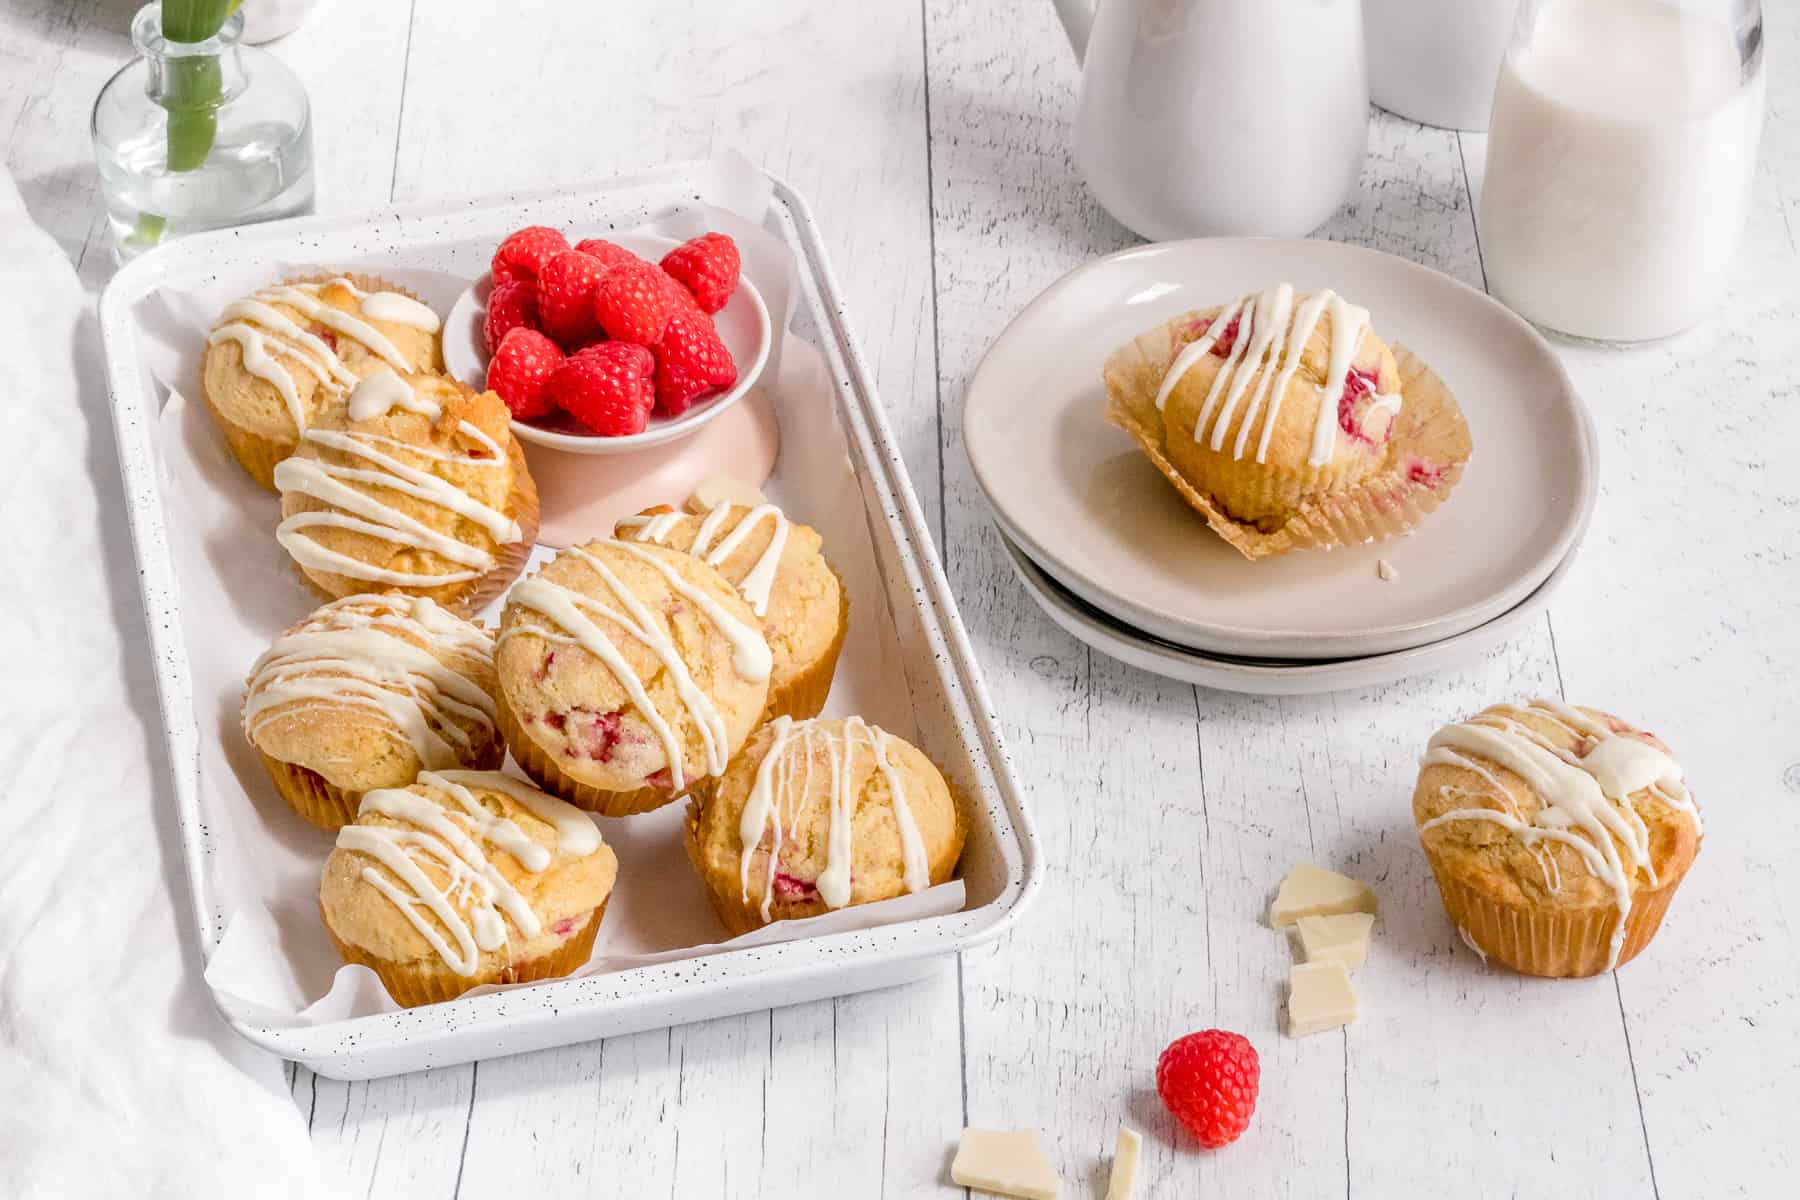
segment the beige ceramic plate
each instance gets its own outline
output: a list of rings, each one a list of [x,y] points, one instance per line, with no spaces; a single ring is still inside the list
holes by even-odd
[[[1377,251],[1324,241],[1220,238],[1146,245],[1085,265],[1053,284],[1018,316],[989,348],[966,393],[964,431],[968,455],[1002,529],[1063,587],[1121,622],[1169,642],[1217,654],[1303,659],[1367,656],[1425,645],[1475,628],[1516,606],[1572,555],[1597,492],[1597,449],[1591,420],[1552,350],[1531,327],[1487,296],[1430,269]],[[1385,543],[1248,561],[1209,531],[1122,432],[1104,423],[1101,365],[1114,348],[1159,321],[1285,280],[1304,291],[1330,287],[1371,311],[1376,332],[1410,347],[1448,383],[1468,418],[1474,455],[1451,499],[1408,536]],[[1397,579],[1378,578],[1378,558],[1397,568]]]
[[[1262,660],[1210,655],[1186,649],[1127,628],[1062,588],[1001,534],[1014,573],[1036,604],[1065,632],[1113,658],[1152,673],[1222,691],[1261,695],[1302,695],[1374,686],[1410,676],[1448,669],[1477,658],[1516,635],[1541,614],[1549,598],[1568,571],[1571,559],[1559,564],[1543,584],[1518,605],[1490,621],[1450,638],[1404,651],[1344,659],[1297,661]]]

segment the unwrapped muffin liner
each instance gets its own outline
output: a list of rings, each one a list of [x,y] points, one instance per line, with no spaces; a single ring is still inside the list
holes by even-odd
[[[1470,456],[1472,443],[1466,422],[1449,389],[1413,352],[1398,343],[1391,345],[1399,371],[1403,406],[1391,425],[1386,452],[1389,465],[1352,490],[1320,497],[1299,507],[1281,528],[1270,533],[1235,519],[1175,466],[1164,451],[1166,429],[1154,401],[1177,347],[1177,334],[1191,323],[1185,315],[1150,330],[1115,352],[1104,365],[1107,420],[1128,432],[1163,475],[1216,533],[1251,560],[1303,549],[1322,549],[1381,540],[1406,532],[1447,499]],[[1413,478],[1414,464],[1428,464],[1431,469]]]
[[[1681,876],[1663,880],[1659,888],[1636,891],[1626,920],[1625,935],[1616,964],[1609,964],[1611,941],[1621,915],[1611,900],[1596,906],[1568,910],[1497,902],[1459,880],[1426,850],[1448,916],[1472,945],[1488,958],[1524,975],[1558,978],[1588,977],[1629,962],[1651,942],[1681,881]]]
[[[274,468],[294,452],[299,434],[297,430],[293,440],[271,438],[230,422],[222,413],[204,385],[204,352],[201,357],[197,390],[239,464],[264,488],[275,492]],[[324,283],[341,278],[346,279],[365,292],[394,292],[423,303],[425,299],[414,292],[373,275],[354,272],[337,273],[305,273],[289,276],[270,286],[284,286],[306,283]],[[431,370],[441,372],[443,368],[441,336],[434,342]]]
[[[391,962],[343,941],[320,914],[330,938],[347,963],[371,968],[395,1002],[406,1008],[452,1000],[473,988],[493,984],[525,983],[569,975],[589,960],[608,902],[603,901],[581,928],[548,953],[475,972],[468,976],[458,975],[437,956],[408,962]]]

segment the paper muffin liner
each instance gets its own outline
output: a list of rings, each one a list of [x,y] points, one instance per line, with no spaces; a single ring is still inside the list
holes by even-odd
[[[1179,317],[1140,336],[1107,359],[1103,373],[1107,394],[1106,419],[1131,435],[1158,469],[1218,535],[1251,560],[1303,549],[1325,549],[1393,537],[1413,527],[1449,496],[1473,450],[1467,425],[1449,389],[1413,352],[1398,343],[1390,345],[1398,366],[1404,404],[1391,425],[1386,450],[1388,465],[1351,490],[1322,496],[1299,506],[1279,529],[1269,532],[1231,517],[1213,497],[1196,487],[1164,453],[1165,427],[1154,402],[1173,351],[1176,331],[1187,319]]]
[[[652,787],[621,791],[601,789],[571,776],[560,767],[555,758],[533,739],[502,689],[497,706],[499,730],[518,765],[542,788],[585,810],[609,817],[629,816],[651,811],[673,802],[689,793]]]
[[[837,663],[847,634],[849,621],[849,596],[839,576],[840,605],[833,638],[822,654],[795,676],[777,688],[771,687],[765,710],[757,723],[758,727],[783,715],[798,721],[814,718],[823,710],[833,683]]]
[[[322,776],[304,767],[284,762],[258,750],[258,755],[281,797],[305,820],[314,827],[329,832],[334,832],[355,821],[363,793],[346,791],[332,784]]]
[[[1621,915],[1613,902],[1581,909],[1565,910],[1499,903],[1460,881],[1427,851],[1448,918],[1483,955],[1521,974],[1554,978],[1588,977],[1608,971],[1611,941]],[[1658,888],[1636,892],[1627,918],[1623,943],[1615,966],[1625,965],[1653,940],[1685,871],[1662,881]]]
[[[596,908],[584,926],[547,954],[479,970],[468,976],[458,975],[437,957],[401,963],[388,961],[341,940],[321,912],[321,918],[334,945],[347,963],[372,969],[395,1002],[407,1008],[453,1000],[465,992],[484,985],[530,982],[566,976],[588,963],[610,897]]]

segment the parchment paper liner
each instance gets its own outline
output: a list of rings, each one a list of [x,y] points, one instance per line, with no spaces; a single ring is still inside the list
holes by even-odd
[[[508,457],[514,473],[507,504],[506,514],[517,522],[521,531],[520,540],[496,547],[494,568],[478,579],[459,585],[465,591],[437,601],[456,616],[469,619],[506,591],[524,570],[537,539],[540,517],[539,497],[520,445],[507,431]],[[324,588],[295,560],[290,560],[303,585],[314,595],[327,602],[374,590],[407,594],[434,593],[442,589],[411,589],[365,581],[352,581],[356,586],[352,591],[336,592]]]
[[[205,384],[205,363],[210,346],[202,350],[199,366],[198,392],[236,460],[265,489],[277,491],[273,479],[274,468],[297,448],[300,430],[291,438],[277,438],[258,433],[234,422],[221,411]],[[324,283],[343,278],[365,292],[394,292],[424,304],[424,300],[415,293],[376,276],[353,272],[308,274],[286,278],[272,286],[287,286],[304,283]],[[423,373],[441,374],[443,370],[441,328],[433,335],[432,360]],[[337,399],[347,401],[347,394]]]
[[[331,939],[346,962],[371,968],[395,1002],[407,1008],[452,1000],[468,990],[485,985],[529,982],[566,976],[588,962],[608,903],[605,899],[584,924],[548,954],[513,962],[496,970],[478,970],[467,977],[458,975],[437,957],[403,963],[389,962],[342,941],[321,914],[321,919]]]
[[[1611,938],[1621,916],[1612,900],[1589,908],[1565,910],[1499,903],[1457,879],[1426,851],[1449,919],[1489,958],[1521,974],[1558,978],[1587,977],[1607,972]],[[1686,870],[1677,876],[1663,879],[1657,889],[1635,890],[1626,923],[1625,935],[1616,966],[1626,964],[1648,945],[1656,933]]]
[[[1322,549],[1389,538],[1409,530],[1450,495],[1473,448],[1466,423],[1449,389],[1415,354],[1397,342],[1391,346],[1399,369],[1403,405],[1392,426],[1387,448],[1388,466],[1353,490],[1318,498],[1300,507],[1279,530],[1269,533],[1234,519],[1178,470],[1163,452],[1165,428],[1154,402],[1174,350],[1176,329],[1188,323],[1185,316],[1148,331],[1112,354],[1102,371],[1107,392],[1106,419],[1129,433],[1190,506],[1203,515],[1211,528],[1242,554],[1252,560],[1302,549]],[[1417,463],[1431,468],[1416,478],[1410,472]]]

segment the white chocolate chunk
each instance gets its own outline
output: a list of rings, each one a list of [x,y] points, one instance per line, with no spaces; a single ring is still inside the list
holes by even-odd
[[[769,502],[759,489],[729,474],[719,473],[706,478],[696,486],[687,503],[690,511],[700,514],[709,512],[720,504],[731,504],[754,509]]]
[[[1399,575],[1397,569],[1385,559],[1377,559],[1377,575],[1383,581],[1391,581]]]
[[[1297,964],[1290,969],[1287,1032],[1289,1036],[1300,1037],[1348,1025],[1358,1014],[1358,1003],[1345,967],[1336,961]]]
[[[1308,963],[1327,961],[1340,963],[1346,970],[1354,970],[1364,962],[1369,947],[1374,916],[1366,912],[1302,917],[1296,924],[1304,961]]]
[[[1293,868],[1283,882],[1271,910],[1270,921],[1276,928],[1284,928],[1307,916],[1342,914],[1352,912],[1377,913],[1376,896],[1367,886],[1340,874],[1307,864],[1302,864]]]
[[[1115,1149],[1115,1154],[1105,1200],[1130,1200],[1134,1187],[1135,1177],[1141,1149],[1141,1136],[1134,1130],[1122,1126],[1119,1131]]]
[[[1057,1200],[1060,1182],[1039,1145],[1036,1133],[1029,1131],[1000,1131],[965,1128],[951,1168],[951,1177],[957,1185],[1027,1200]]]

